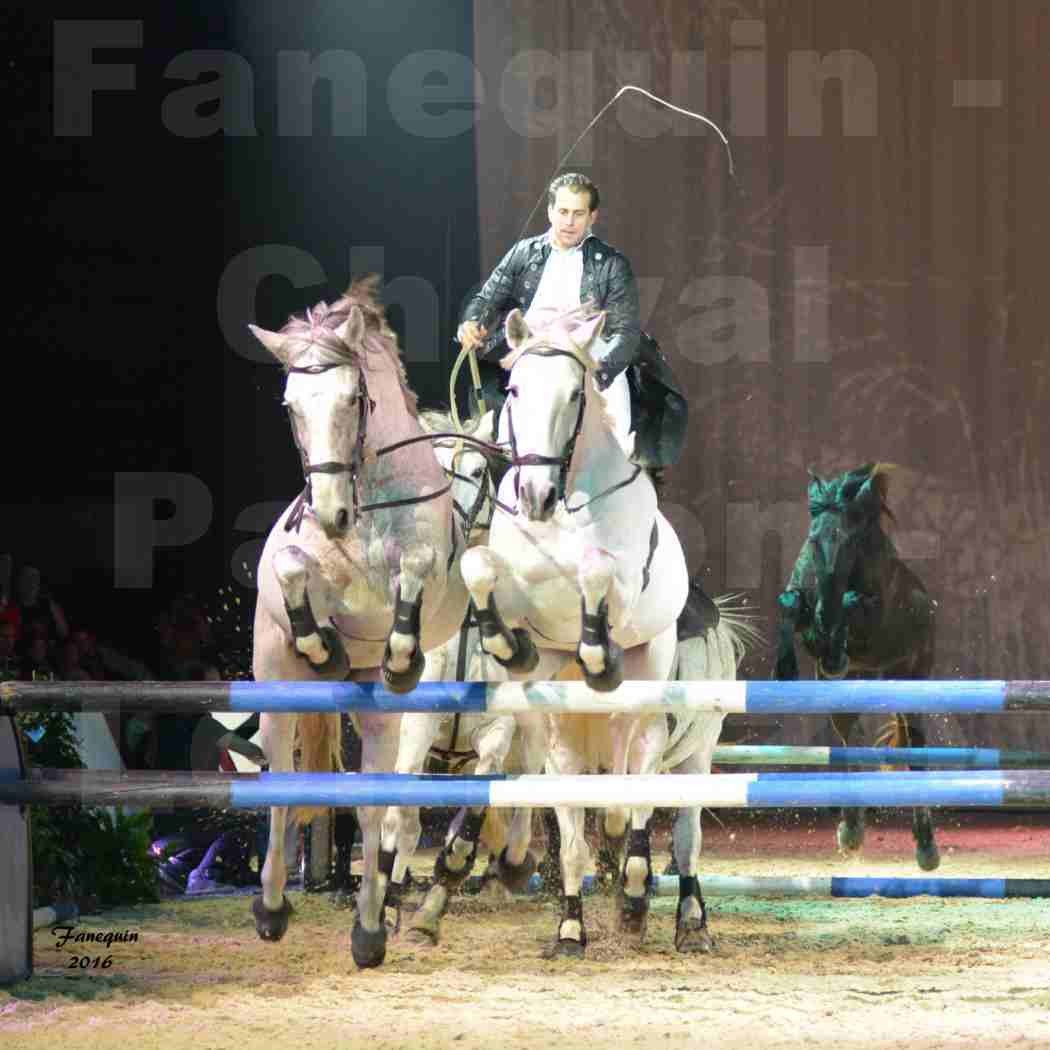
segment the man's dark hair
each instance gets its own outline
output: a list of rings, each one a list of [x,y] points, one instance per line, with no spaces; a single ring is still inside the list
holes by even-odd
[[[550,184],[548,190],[548,205],[553,207],[558,189],[567,188],[575,193],[588,192],[590,199],[589,210],[593,212],[599,207],[600,197],[597,186],[585,175],[578,173],[566,173],[555,178]]]

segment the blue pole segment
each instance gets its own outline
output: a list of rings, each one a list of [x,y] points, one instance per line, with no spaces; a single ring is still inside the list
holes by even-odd
[[[1006,880],[998,878],[946,878],[831,877],[831,897],[854,898],[877,896],[888,898],[906,898],[924,895],[943,897],[971,897],[1002,899],[1006,897]]]
[[[746,712],[752,714],[899,713],[999,713],[1008,709],[1006,704],[1007,682],[999,680],[973,681],[885,680],[880,681],[823,680],[819,681],[747,681],[746,686]]]
[[[453,778],[437,775],[313,773],[262,773],[248,781],[233,780],[230,787],[230,804],[232,808],[261,808],[273,806],[313,806],[344,807],[398,805],[428,807],[488,806],[490,800],[489,787],[491,781],[502,777],[475,777]]]
[[[758,808],[850,806],[863,807],[885,806],[890,807],[938,806],[999,807],[1004,805],[1006,785],[1003,775],[993,771],[988,776],[971,772],[962,776],[952,773],[825,773],[807,777],[796,774],[761,774],[747,788],[746,806]],[[1019,791],[1017,802],[1023,801]]]
[[[487,706],[488,686],[481,682],[425,682],[408,694],[393,694],[378,683],[262,681],[236,681],[229,683],[230,711],[250,713],[261,711],[273,713],[335,713],[358,712],[392,714],[400,712],[423,713],[441,712],[458,713],[485,713]]]

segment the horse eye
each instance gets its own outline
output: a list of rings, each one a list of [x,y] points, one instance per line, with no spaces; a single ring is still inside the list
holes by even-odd
[[[509,396],[517,397],[519,392],[517,386],[513,385],[507,387],[507,392]]]
[[[475,479],[479,479],[484,472],[484,467],[478,465],[471,473],[471,477]]]

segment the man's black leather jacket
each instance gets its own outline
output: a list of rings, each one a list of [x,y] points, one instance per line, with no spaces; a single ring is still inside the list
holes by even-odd
[[[635,361],[639,351],[640,331],[638,290],[628,259],[614,248],[592,235],[582,245],[584,260],[580,292],[581,302],[591,299],[607,314],[600,347],[596,353],[601,362],[595,376],[600,389],[606,389],[614,378]],[[508,251],[479,292],[470,299],[461,320],[476,320],[491,333],[484,357],[497,357],[506,352],[502,329],[504,318],[514,307],[527,311],[533,299],[551,249],[548,232],[518,242]]]

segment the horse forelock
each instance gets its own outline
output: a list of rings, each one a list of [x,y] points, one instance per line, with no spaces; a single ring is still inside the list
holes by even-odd
[[[398,380],[407,410],[414,417],[418,416],[417,395],[409,388],[396,334],[387,323],[385,309],[378,297],[379,278],[376,274],[353,280],[347,291],[331,305],[323,301],[306,310],[302,316],[292,315],[279,333],[293,342],[284,369],[301,362],[310,351],[314,351],[314,364],[337,364],[345,362],[368,371],[370,366],[369,355],[379,355],[390,363]],[[359,309],[364,321],[364,333],[359,347],[350,347],[335,333],[348,319],[354,307]]]

